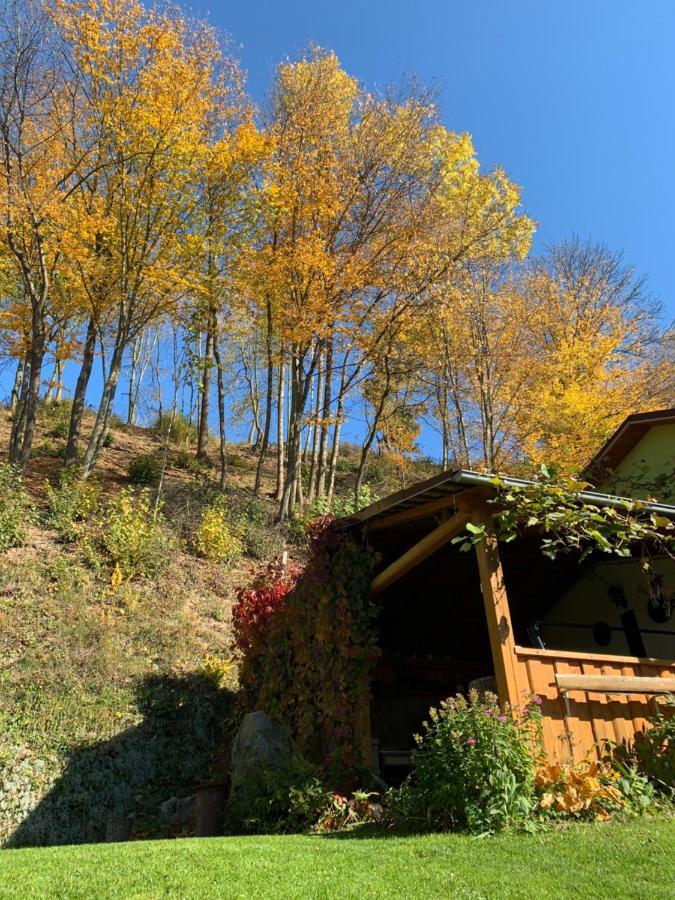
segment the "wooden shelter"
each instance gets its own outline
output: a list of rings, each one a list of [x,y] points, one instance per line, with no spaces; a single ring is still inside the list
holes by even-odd
[[[364,746],[384,768],[408,761],[413,739],[430,707],[449,695],[468,690],[472,683],[484,688],[493,678],[500,701],[519,706],[530,692],[541,696],[546,750],[552,758],[581,757],[602,740],[627,741],[643,727],[659,697],[675,689],[675,617],[653,613],[653,590],[675,601],[675,564],[668,558],[657,559],[658,588],[646,584],[637,560],[588,558],[582,565],[570,555],[551,561],[540,552],[540,534],[533,532],[511,543],[498,545],[489,503],[496,490],[491,477],[461,470],[445,472],[377,502],[342,522],[354,536],[372,546],[382,558],[370,590],[380,606],[379,639],[382,655],[372,677],[370,710],[364,720]],[[471,553],[462,552],[451,541],[469,522],[485,525],[488,536]],[[588,491],[580,497],[599,506],[619,506],[622,498]],[[647,504],[655,513],[675,519],[675,506]],[[506,484],[527,485],[520,479],[502,479]]]

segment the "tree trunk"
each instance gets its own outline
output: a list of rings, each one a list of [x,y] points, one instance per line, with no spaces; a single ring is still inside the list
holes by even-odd
[[[283,520],[293,515],[298,497],[302,498],[302,489],[299,485],[302,475],[302,429],[304,413],[317,364],[323,348],[317,342],[314,346],[303,349],[295,347],[291,355],[291,368],[289,412],[288,456],[286,469],[287,474],[280,502],[279,519]],[[309,359],[309,367],[305,370],[305,362]]]
[[[203,461],[208,459],[209,416],[210,408],[210,395],[213,348],[213,332],[212,317],[210,313],[207,325],[201,388],[201,406],[199,420],[197,451],[197,458]]]
[[[107,434],[122,363],[122,358],[126,340],[119,334],[111,357],[110,364],[94,426],[86,449],[82,467],[82,474],[85,478],[89,476],[96,463]]]
[[[132,344],[131,367],[129,378],[127,425],[134,425],[136,416],[136,384],[141,347],[141,337],[138,335]]]
[[[23,437],[17,461],[15,460],[23,470],[31,451],[37,416],[42,365],[44,357],[44,335],[41,328],[39,330],[33,329],[33,342],[30,354],[30,371],[26,398],[23,428]]]
[[[18,459],[25,418],[26,402],[28,392],[30,368],[30,357],[28,355],[23,363],[23,367],[21,383],[16,404],[13,411],[8,456],[10,462],[16,462]]]
[[[217,387],[219,422],[219,445],[220,467],[220,488],[223,492],[226,486],[227,464],[227,460],[225,448],[225,399],[223,369],[215,320],[213,326],[213,351],[217,374]]]
[[[320,420],[323,401],[323,380],[325,376],[325,370],[320,360],[317,375],[316,401],[314,413],[314,420],[312,428],[312,446],[308,485],[308,503],[312,503],[316,497],[316,488],[319,453]]]
[[[282,355],[280,360],[278,376],[277,419],[277,473],[275,499],[279,502],[281,502],[284,490],[284,473],[285,469],[284,460],[284,392],[285,388],[284,381],[284,364]]]
[[[63,361],[60,357],[56,359],[55,368],[56,379],[55,396],[55,401],[57,404],[61,402],[63,397]]]
[[[333,354],[333,341],[331,340],[328,345],[325,357],[325,369],[323,403],[319,448],[319,460],[317,472],[317,479],[315,493],[316,497],[324,497],[326,490],[326,481],[328,466],[328,445],[330,410],[332,399],[332,376]]]
[[[76,462],[87,387],[90,378],[94,360],[96,340],[96,324],[93,316],[88,323],[83,353],[82,363],[76,384],[73,400],[67,443],[64,460],[65,467],[72,466]]]
[[[257,466],[254,487],[254,495],[258,495],[260,491],[263,465],[268,451],[272,417],[274,369],[272,334],[272,309],[271,304],[268,300],[267,307],[267,328],[266,341],[267,363],[267,378],[265,412],[265,421],[261,447]]]
[[[327,500],[328,508],[331,508],[334,493],[336,472],[339,449],[339,444],[342,418],[347,381],[347,367],[348,355],[345,355],[342,362],[340,383],[336,410],[336,414],[333,438],[333,442],[330,455]]]
[[[13,384],[10,401],[10,412],[13,414],[18,403],[23,381],[23,375],[25,363],[24,359],[19,359],[17,363],[17,367]]]

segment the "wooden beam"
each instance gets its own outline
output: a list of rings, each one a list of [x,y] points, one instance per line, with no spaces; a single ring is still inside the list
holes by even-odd
[[[516,668],[515,641],[497,540],[490,511],[484,508],[478,510],[472,518],[475,524],[485,525],[486,537],[475,545],[484,604],[500,702],[518,705],[520,701]]]
[[[372,596],[383,591],[461,532],[468,520],[468,514],[461,512],[456,514],[433,530],[371,580],[370,591]]]
[[[379,531],[443,511],[449,508],[459,509],[456,494],[448,494],[448,495],[408,509],[365,523],[368,533]]]
[[[654,694],[675,693],[675,678],[662,677],[585,675],[573,674],[556,674],[555,678],[559,688],[564,691],[572,691],[576,690],[588,692],[639,694]]]

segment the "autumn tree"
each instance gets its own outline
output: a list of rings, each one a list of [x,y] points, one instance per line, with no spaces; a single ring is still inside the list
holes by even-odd
[[[78,0],[57,0],[52,6],[53,21],[68,48],[69,64],[87,94],[90,129],[98,138],[99,169],[96,180],[82,178],[82,202],[77,226],[81,241],[71,254],[90,304],[90,320],[95,320],[108,346],[107,369],[101,402],[83,460],[83,473],[88,474],[95,464],[107,432],[126,349],[150,323],[167,314],[174,314],[192,286],[190,262],[183,249],[190,237],[204,155],[210,151],[211,126],[215,104],[230,103],[231,96],[223,87],[228,78],[236,80],[236,65],[224,59],[214,31],[202,24],[191,22],[174,10],[149,10],[136,0],[91,3]]]
[[[566,469],[578,469],[627,414],[667,404],[675,389],[672,358],[668,362],[659,305],[649,296],[644,279],[616,253],[604,245],[575,238],[550,247],[544,255],[534,261],[522,287],[536,305],[532,370],[526,391],[526,403],[517,424],[522,450],[532,462],[551,461]]]
[[[519,212],[519,192],[500,170],[486,176],[481,174],[469,138],[443,129],[430,97],[414,88],[378,97],[368,94],[342,70],[335,55],[314,48],[302,60],[279,67],[268,131],[273,149],[263,177],[267,206],[262,235],[246,261],[247,291],[266,315],[267,329],[274,337],[275,352],[286,355],[290,388],[286,463],[280,499],[280,516],[287,517],[302,501],[302,433],[320,415],[316,494],[325,488],[327,466],[334,465],[345,398],[363,376],[369,360],[412,316],[423,314],[434,296],[430,289],[467,256],[526,251],[533,224]],[[307,421],[308,403],[313,388],[324,400]],[[325,465],[329,431],[333,427],[331,461]],[[269,390],[265,421],[272,415]],[[285,369],[279,364],[279,383]]]
[[[36,421],[43,364],[51,336],[64,333],[61,325],[68,317],[56,307],[70,300],[65,289],[56,297],[55,288],[64,259],[63,229],[77,176],[72,155],[64,143],[64,131],[77,136],[77,167],[81,173],[92,173],[92,148],[79,130],[80,90],[62,66],[48,20],[39,5],[29,2],[4,4],[0,26],[0,183],[2,187],[3,252],[15,271],[16,289],[2,318],[14,333],[22,374],[13,411],[9,458],[23,467],[30,453]]]

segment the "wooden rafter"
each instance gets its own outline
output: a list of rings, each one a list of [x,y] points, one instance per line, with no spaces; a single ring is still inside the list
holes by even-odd
[[[459,509],[460,505],[457,501],[457,495],[452,493],[445,496],[381,518],[377,518],[367,525],[368,532],[371,533],[402,524],[449,509]]]
[[[434,529],[375,577],[371,582],[370,590],[372,596],[383,591],[461,532],[469,518],[469,513],[462,511],[457,513]]]

